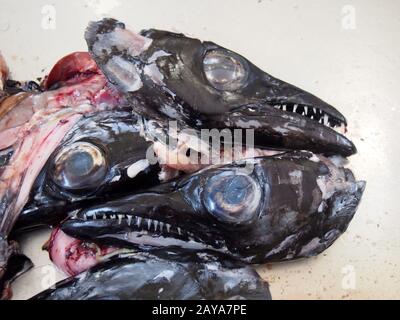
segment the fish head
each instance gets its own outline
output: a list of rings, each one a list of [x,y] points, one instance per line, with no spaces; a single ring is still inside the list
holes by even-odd
[[[51,154],[48,160],[33,184],[29,199],[18,219],[15,229],[20,231],[42,225],[57,224],[73,211],[96,201],[100,198],[106,198],[116,194],[121,195],[127,192],[158,183],[158,169],[146,160],[146,153],[150,144],[141,137],[137,119],[130,111],[118,110],[102,112],[80,119]]]
[[[221,252],[250,263],[289,260],[318,254],[332,244],[346,229],[356,210],[365,186],[364,181],[357,182],[349,170],[336,165],[329,159],[316,156],[308,152],[300,152],[274,156],[249,159],[223,166],[209,167],[185,178],[158,186],[149,190],[81,210],[75,217],[62,223],[61,228],[69,236],[108,245],[146,249],[179,247],[194,250],[213,250]]]
[[[146,108],[140,108],[141,104],[136,104],[142,114],[154,118],[167,118],[181,120],[192,126],[204,128],[231,128],[254,129],[257,143],[264,146],[288,149],[304,149],[319,153],[348,156],[357,152],[354,144],[344,136],[347,124],[344,116],[334,107],[315,96],[295,86],[274,77],[263,71],[241,55],[212,42],[199,40],[175,33],[151,29],[137,34],[125,28],[124,24],[111,18],[90,23],[85,35],[90,53],[109,81],[128,96],[134,106],[136,101],[146,101]]]
[[[99,264],[92,268],[78,275],[59,282],[50,288],[32,298],[34,300],[139,300],[143,299],[154,300],[172,299],[177,300],[213,300],[217,299],[228,300],[271,300],[268,283],[264,281],[253,268],[214,253],[197,253],[190,251],[165,251],[150,252],[135,251],[119,255]]]

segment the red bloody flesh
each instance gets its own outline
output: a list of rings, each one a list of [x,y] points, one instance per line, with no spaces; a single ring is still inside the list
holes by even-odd
[[[52,69],[47,77],[46,76],[43,82],[43,87],[47,90],[57,84],[68,82],[67,84],[78,83],[83,79],[94,74],[101,74],[94,60],[90,56],[88,52],[74,52],[64,57],[57,62]]]
[[[70,237],[63,232],[59,228],[53,229],[53,231],[47,244],[47,248],[50,258],[57,267],[68,275],[72,276],[80,273],[97,264],[101,258],[118,249],[117,248],[104,246],[99,246],[93,243],[84,242],[84,241]]]

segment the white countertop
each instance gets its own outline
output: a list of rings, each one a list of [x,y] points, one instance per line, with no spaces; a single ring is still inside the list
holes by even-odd
[[[35,0],[0,0],[0,49],[8,62],[14,78],[22,80],[43,76],[59,58],[73,51],[87,49],[82,35],[88,21],[111,15],[138,29],[155,28],[181,32],[206,40],[210,40],[240,53],[269,73],[315,94],[338,108],[348,119],[349,136],[358,147],[358,154],[352,157],[350,163],[358,179],[367,180],[367,186],[362,202],[346,233],[320,256],[306,260],[258,267],[262,276],[270,282],[273,299],[376,299],[400,297],[400,194],[399,181],[400,145],[399,140],[400,116],[400,2],[395,0],[363,0],[329,1],[306,0],[196,1],[180,0],[159,1],[89,0],[85,1]],[[14,283],[14,299],[28,298],[62,277],[62,273],[55,272],[41,246],[46,241],[47,231],[25,234],[22,244],[25,252],[35,263],[34,269],[21,277]]]

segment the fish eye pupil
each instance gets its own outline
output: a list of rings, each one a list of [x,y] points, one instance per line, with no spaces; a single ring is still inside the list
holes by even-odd
[[[202,195],[203,204],[209,213],[222,222],[235,223],[246,223],[250,221],[255,217],[261,202],[261,189],[258,183],[251,176],[244,174],[240,174],[236,172],[222,172],[211,177],[207,182]]]
[[[94,164],[93,159],[89,153],[85,152],[79,152],[71,155],[66,161],[65,166],[65,170],[71,174],[77,176],[83,176],[89,174]]]
[[[64,189],[73,190],[78,190],[96,188],[103,182],[108,171],[105,155],[101,149],[93,144],[88,142],[75,142],[61,149],[56,155],[50,168],[50,175],[55,184]]]
[[[251,187],[249,184],[248,180],[243,177],[245,176],[234,176],[229,182],[227,187],[223,192],[223,197],[226,203],[231,205],[240,204],[245,200],[247,195],[248,195],[249,190],[251,193]]]
[[[215,89],[220,90],[233,91],[243,87],[247,79],[247,75],[248,73],[245,67],[245,62],[241,58],[223,50],[212,50],[207,52],[204,58],[203,63],[204,72],[206,77],[209,82]]]

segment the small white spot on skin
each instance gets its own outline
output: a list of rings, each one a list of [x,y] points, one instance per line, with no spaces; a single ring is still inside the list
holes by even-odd
[[[162,112],[171,118],[175,118],[175,119],[179,117],[179,114],[177,110],[170,106],[165,104],[166,105],[161,106],[161,112]]]
[[[241,128],[260,128],[262,126],[260,122],[256,120],[250,120],[246,121],[242,120],[238,120],[237,122],[236,120],[236,125]]]
[[[156,61],[159,57],[169,56],[172,55],[168,53],[163,50],[159,50],[155,52],[154,52],[150,58],[148,60],[149,63],[152,63]]]
[[[127,174],[129,178],[133,178],[136,177],[137,174],[144,170],[150,165],[148,160],[146,159],[142,159],[129,166],[127,170]]]
[[[314,154],[313,153],[312,157],[309,158],[310,161],[318,163],[319,161],[320,163],[320,158]]]
[[[282,134],[286,134],[292,131],[302,132],[303,130],[299,128],[298,127],[291,124],[292,123],[286,122],[282,128],[282,126],[274,127],[273,129],[278,132]]]
[[[292,184],[300,184],[302,180],[302,172],[299,170],[295,170],[289,173],[290,179]]]
[[[151,64],[145,66],[143,70],[144,74],[148,76],[153,82],[159,85],[163,85],[164,84],[163,81],[164,77],[162,73],[159,70],[156,64],[155,63],[151,63]]]
[[[218,269],[218,265],[214,263],[210,263],[206,265],[207,269],[213,271],[217,271]]]
[[[280,127],[274,127],[274,130],[282,134],[287,134],[289,131],[290,130],[285,128],[278,126]]]
[[[173,272],[175,271],[169,270],[164,270],[155,277],[154,276],[154,281],[155,279],[164,278],[168,280],[166,281],[171,281],[171,280],[175,273]]]
[[[118,175],[114,177],[111,181],[112,182],[116,182],[120,180],[121,179],[121,175]]]

